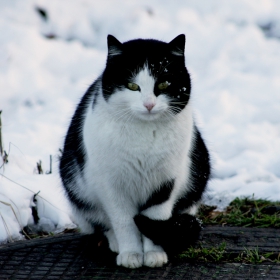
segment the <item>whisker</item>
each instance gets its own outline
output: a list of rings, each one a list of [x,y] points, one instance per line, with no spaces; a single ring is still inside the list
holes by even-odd
[[[171,106],[168,108],[170,112],[171,111],[173,113],[180,113],[182,109],[177,107]]]
[[[169,117],[172,117],[174,120],[176,116],[172,110],[168,108],[168,110],[164,112],[165,115]]]
[[[131,113],[131,110],[128,108],[124,108],[120,110],[115,113],[114,112],[114,117],[116,117],[115,121],[118,121],[126,116]]]
[[[122,126],[121,131],[122,134],[124,130],[125,129],[128,122],[134,117],[134,113],[133,112],[129,112],[131,113],[128,115],[128,117]]]
[[[190,101],[181,101],[177,102],[173,101],[169,101],[169,104],[186,104]]]
[[[173,111],[180,111],[183,109],[176,107],[172,106],[168,107]]]

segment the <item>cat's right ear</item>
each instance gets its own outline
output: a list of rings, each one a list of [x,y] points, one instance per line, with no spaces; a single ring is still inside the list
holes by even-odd
[[[117,40],[114,36],[110,35],[109,34],[107,38],[108,50],[108,57],[111,57],[122,54],[122,43]]]
[[[170,49],[172,54],[178,56],[184,56],[185,40],[185,36],[186,35],[183,34],[179,35],[175,38],[168,44],[169,48]]]

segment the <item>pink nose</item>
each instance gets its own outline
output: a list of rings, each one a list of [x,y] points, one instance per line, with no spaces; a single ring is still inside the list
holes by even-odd
[[[154,103],[148,103],[144,104],[144,105],[150,113],[151,109],[152,110],[155,105]]]

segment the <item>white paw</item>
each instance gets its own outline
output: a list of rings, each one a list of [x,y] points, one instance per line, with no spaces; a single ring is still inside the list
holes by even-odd
[[[120,253],[117,257],[117,265],[122,266],[133,269],[141,267],[143,264],[143,255],[142,253],[132,252],[122,252],[124,253]]]
[[[160,267],[167,263],[168,262],[168,258],[166,253],[164,252],[148,251],[150,252],[145,253],[144,258],[144,265],[150,267]]]

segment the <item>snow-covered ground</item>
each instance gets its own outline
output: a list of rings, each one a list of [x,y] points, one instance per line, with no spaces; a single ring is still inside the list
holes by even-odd
[[[280,9],[280,0],[229,0],[225,2],[217,0],[200,1],[160,0],[123,1],[111,0],[96,1],[90,0],[0,0],[0,109],[2,113],[2,135],[9,162],[0,168],[0,241],[21,238],[20,227],[33,223],[31,210],[35,193],[40,217],[38,228],[55,232],[74,226],[71,220],[71,215],[61,187],[57,169],[58,156],[69,121],[77,103],[87,88],[103,69],[106,57],[106,34],[112,34],[122,41],[142,37],[169,41],[182,32],[186,35],[186,64],[191,74],[193,83],[192,100],[198,124],[211,151],[213,162],[213,176],[205,199],[207,203],[217,204],[222,208],[236,196],[248,195],[280,201]],[[53,174],[38,175],[35,164],[41,159],[45,174],[49,170],[49,155],[53,156]]]

